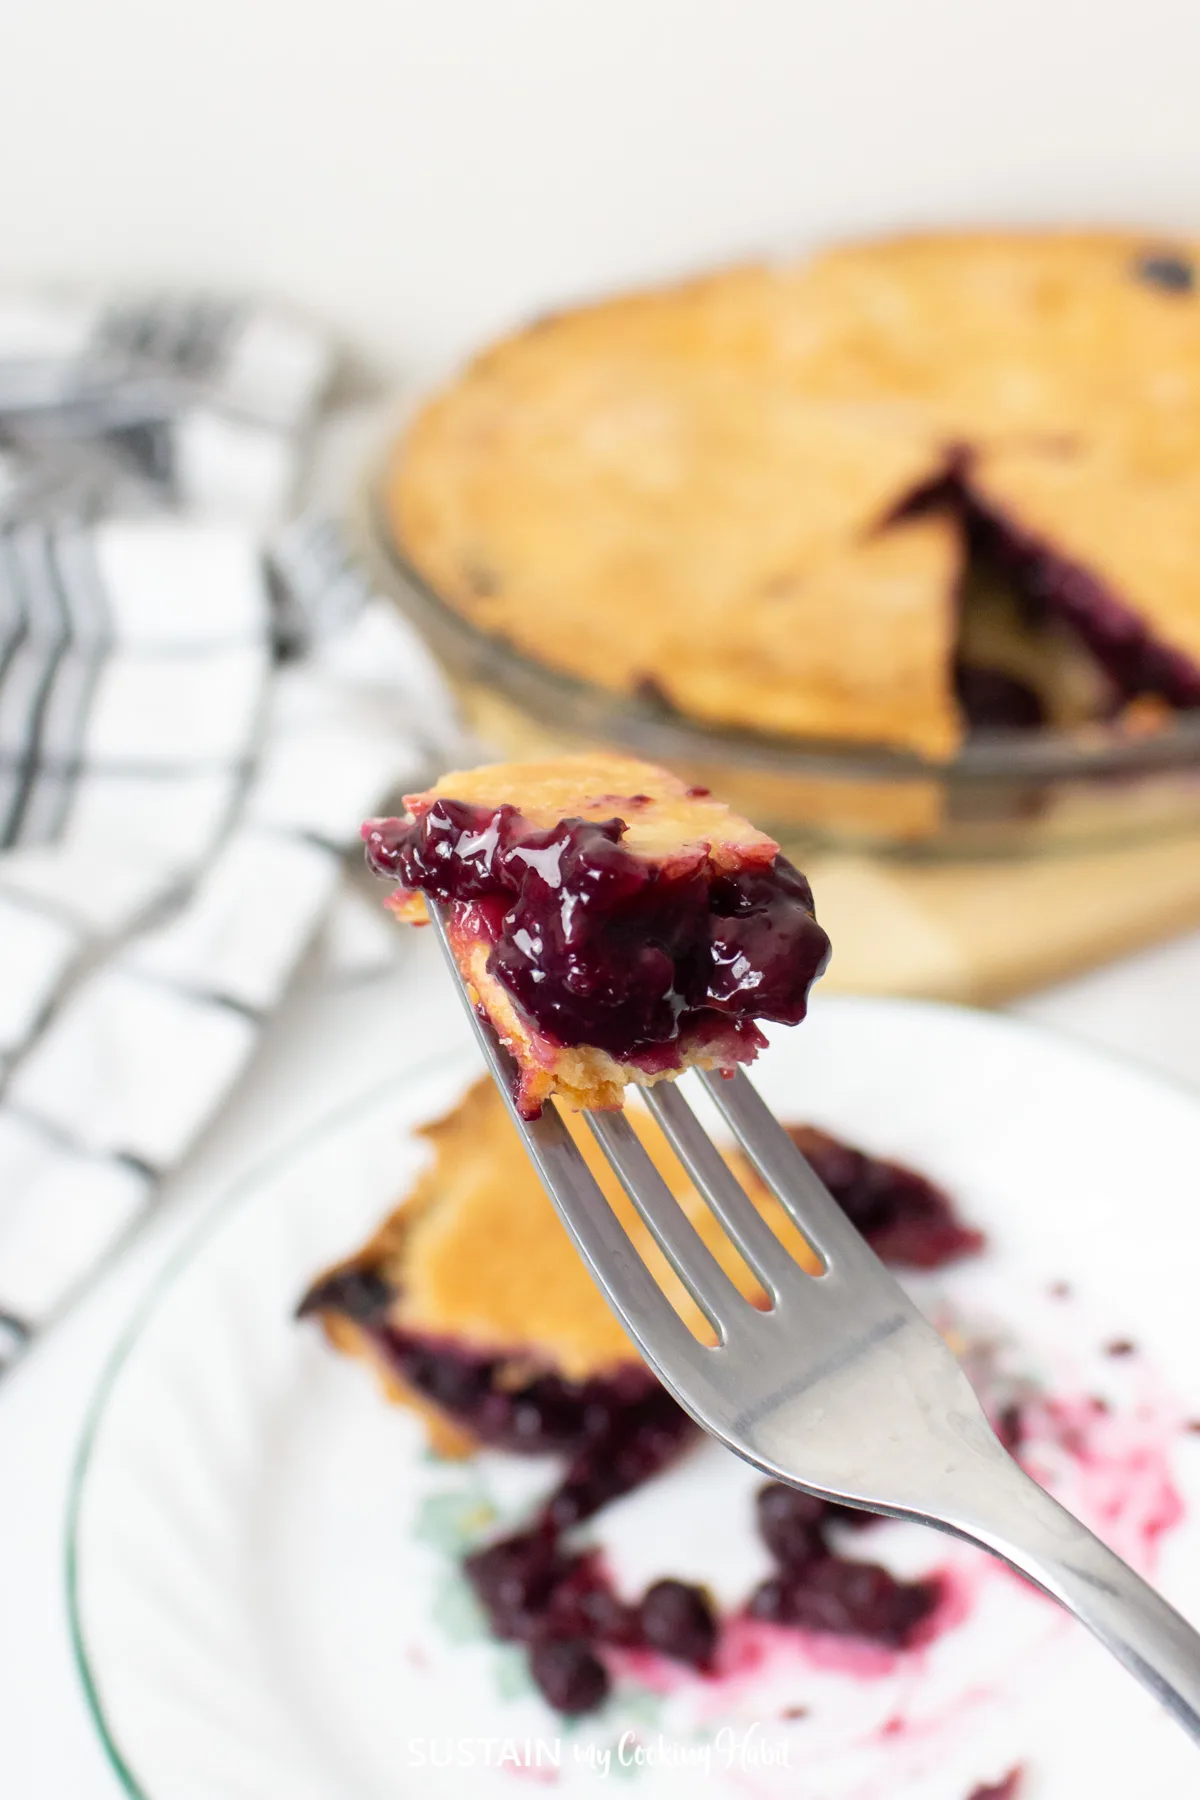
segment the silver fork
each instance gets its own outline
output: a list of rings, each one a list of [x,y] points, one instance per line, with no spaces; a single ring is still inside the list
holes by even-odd
[[[740,1294],[682,1211],[623,1113],[585,1112],[589,1127],[640,1216],[714,1329],[716,1345],[700,1344],[673,1309],[609,1205],[553,1107],[527,1122],[515,1110],[514,1062],[471,1003],[454,963],[441,909],[430,902],[432,922],[486,1058],[539,1175],[577,1249],[623,1326],[663,1385],[703,1429],[770,1476],[819,1497],[934,1527],[982,1546],[1070,1609],[1200,1742],[1200,1635],[1139,1576],[1025,1473],[999,1442],[955,1356],[854,1228],[741,1070],[731,1078],[701,1072],[700,1079],[747,1157],[825,1265],[817,1278],[805,1271],[772,1233],[673,1082],[643,1089],[643,1098],[681,1163],[770,1299],[769,1311],[757,1308]]]

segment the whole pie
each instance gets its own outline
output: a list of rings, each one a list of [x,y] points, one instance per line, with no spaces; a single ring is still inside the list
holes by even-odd
[[[449,605],[543,664],[619,693],[644,696],[701,721],[808,738],[896,746],[944,760],[973,728],[1080,723],[1151,703],[1166,711],[1200,705],[1200,297],[1196,245],[1117,232],[919,236],[837,248],[790,267],[747,267],[549,317],[484,353],[422,411],[391,460],[387,507],[404,555]]]
[[[399,884],[389,903],[400,918],[423,923],[428,899],[444,907],[449,938],[467,989],[518,1063],[520,1110],[532,1118],[550,1096],[575,1107],[620,1108],[625,1086],[672,1077],[688,1065],[726,1069],[753,1059],[765,1044],[759,1020],[795,1024],[804,1018],[810,986],[826,965],[830,943],[815,918],[809,885],[772,840],[711,795],[648,763],[597,753],[448,773],[426,792],[406,797],[406,817],[368,821],[363,830],[370,866]]]

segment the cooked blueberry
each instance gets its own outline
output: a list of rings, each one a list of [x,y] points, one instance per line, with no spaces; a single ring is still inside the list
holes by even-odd
[[[542,1607],[535,1634],[538,1639],[579,1639],[625,1645],[638,1644],[640,1636],[636,1609],[621,1600],[612,1589],[600,1559],[595,1553],[585,1553],[573,1556],[563,1555],[560,1561],[560,1571]]]
[[[903,1647],[937,1604],[939,1592],[936,1582],[900,1582],[881,1566],[828,1556],[763,1583],[751,1598],[750,1611],[755,1617],[811,1630],[861,1637],[895,1647]]]
[[[824,1553],[824,1546],[821,1529],[828,1510],[825,1502],[780,1483],[772,1482],[761,1488],[756,1497],[756,1512],[759,1531],[775,1559],[785,1566],[800,1565]]]
[[[495,1634],[502,1639],[530,1642],[538,1635],[557,1589],[571,1576],[575,1560],[560,1554],[555,1538],[537,1529],[504,1538],[467,1557],[462,1566]]]
[[[701,1668],[710,1666],[717,1637],[717,1624],[710,1601],[702,1588],[673,1579],[662,1579],[648,1588],[639,1606],[639,1621],[642,1638],[647,1646],[676,1660]]]
[[[571,1716],[595,1711],[607,1697],[610,1685],[609,1676],[603,1664],[586,1642],[579,1640],[552,1640],[534,1644],[528,1659],[534,1681],[549,1704],[558,1711]]]
[[[638,1644],[640,1637],[640,1622],[638,1609],[620,1600],[606,1584],[589,1588],[581,1597],[581,1611],[586,1624],[586,1635],[597,1641],[626,1646]]]
[[[1187,294],[1193,291],[1196,279],[1194,266],[1189,260],[1174,252],[1159,250],[1145,253],[1136,260],[1135,271],[1138,278],[1149,285],[1174,294]]]

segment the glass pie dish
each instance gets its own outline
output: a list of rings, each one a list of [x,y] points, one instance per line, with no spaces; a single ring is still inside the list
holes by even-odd
[[[1142,733],[1121,720],[1063,729],[990,730],[972,737],[948,762],[905,751],[724,728],[689,718],[652,695],[620,694],[539,662],[502,637],[482,630],[439,595],[415,568],[395,538],[384,497],[384,457],[379,456],[360,487],[353,516],[356,545],[377,585],[415,626],[446,673],[469,731],[491,752],[516,761],[607,747],[650,759],[707,788],[776,837],[793,857],[817,846],[939,858],[1031,855],[1141,841],[1200,827],[1200,711],[1170,714]]]

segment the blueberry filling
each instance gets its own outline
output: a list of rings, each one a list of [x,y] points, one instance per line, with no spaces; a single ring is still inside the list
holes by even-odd
[[[828,1544],[829,1526],[850,1521],[852,1509],[832,1505],[778,1483],[769,1483],[756,1496],[759,1531],[778,1566],[778,1572],[759,1585],[749,1600],[749,1614],[770,1623],[863,1638],[900,1649],[913,1641],[938,1604],[942,1590],[936,1580],[902,1582],[880,1565],[842,1557]],[[863,1523],[873,1523],[871,1514],[860,1514]]]
[[[649,1648],[701,1670],[711,1668],[718,1635],[717,1621],[707,1596],[701,1588],[672,1578],[658,1580],[647,1589],[638,1607],[638,1624],[641,1641]]]
[[[654,1582],[638,1602],[626,1603],[617,1596],[595,1554],[565,1552],[556,1533],[544,1526],[497,1541],[465,1559],[464,1571],[496,1637],[527,1647],[531,1675],[549,1704],[570,1715],[595,1710],[609,1694],[608,1670],[596,1652],[597,1645],[652,1649],[702,1670],[710,1666],[719,1631],[711,1604],[701,1588],[671,1579]]]
[[[828,1503],[781,1483],[772,1482],[761,1488],[756,1498],[756,1511],[759,1532],[775,1560],[784,1566],[799,1566],[816,1559],[826,1552],[823,1531],[828,1511]]]
[[[998,731],[1029,731],[1039,729],[1045,722],[1045,709],[1040,696],[1027,684],[999,670],[960,663],[956,664],[955,679],[957,697],[970,733]]]
[[[949,1197],[926,1178],[900,1164],[870,1156],[813,1127],[793,1127],[789,1133],[850,1220],[885,1261],[895,1265],[929,1270],[962,1256],[978,1253],[983,1245],[983,1235],[961,1223]]]
[[[827,1555],[797,1568],[787,1568],[760,1584],[748,1602],[751,1616],[769,1623],[820,1632],[863,1638],[893,1648],[907,1648],[937,1605],[941,1590],[937,1581],[902,1582],[880,1565]]]
[[[514,1382],[511,1358],[472,1352],[454,1342],[400,1329],[386,1318],[397,1291],[379,1270],[350,1263],[314,1283],[298,1305],[298,1318],[327,1312],[348,1317],[363,1330],[386,1363],[414,1391],[443,1410],[483,1444],[514,1453],[563,1455],[567,1458],[564,1476],[544,1507],[548,1525],[557,1530],[579,1522],[616,1497],[653,1476],[677,1454],[694,1430],[689,1419],[642,1365],[623,1366],[610,1375],[574,1382],[552,1373],[538,1373]]]
[[[597,1710],[607,1697],[610,1687],[609,1675],[603,1663],[585,1641],[551,1641],[534,1644],[530,1650],[529,1665],[534,1680],[549,1705],[569,1717]]]
[[[668,1465],[693,1432],[689,1419],[642,1366],[625,1367],[608,1376],[573,1382],[549,1372],[510,1386],[508,1360],[474,1354],[378,1323],[366,1328],[389,1364],[408,1385],[445,1411],[483,1444],[512,1453],[565,1455],[566,1471],[545,1509],[556,1530],[578,1522]]]
[[[1187,656],[1158,641],[1136,613],[1093,574],[1026,530],[1000,509],[988,505],[970,490],[969,475],[960,496],[972,552],[1004,569],[1034,605],[1044,607],[1070,624],[1125,699],[1152,693],[1180,710],[1200,706],[1200,668]]]
[[[574,1383],[549,1372],[514,1380],[512,1359],[469,1351],[456,1343],[399,1328],[387,1317],[398,1293],[379,1269],[351,1262],[316,1282],[299,1305],[300,1317],[328,1311],[352,1319],[406,1384],[486,1445],[521,1454],[556,1453],[566,1460],[561,1478],[527,1529],[486,1546],[466,1559],[465,1572],[496,1636],[526,1648],[531,1676],[550,1705],[567,1714],[583,1714],[603,1704],[611,1686],[600,1648],[648,1648],[705,1672],[714,1666],[721,1621],[702,1588],[671,1578],[657,1580],[634,1602],[617,1595],[595,1553],[570,1551],[562,1541],[570,1529],[665,1468],[692,1440],[696,1427],[646,1369],[636,1365]],[[854,1635],[902,1648],[912,1641],[938,1603],[937,1582],[900,1583],[879,1565],[843,1558],[829,1539],[831,1527],[863,1529],[875,1522],[871,1514],[818,1500],[776,1482],[762,1488],[756,1501],[758,1528],[778,1568],[747,1602],[749,1615],[779,1625]],[[796,1127],[791,1133],[849,1216],[888,1261],[929,1269],[982,1248],[982,1236],[961,1225],[946,1194],[901,1165],[866,1156],[813,1127]],[[997,1425],[1013,1446],[1021,1435],[1019,1412],[1009,1407]]]
[[[971,452],[962,446],[950,453],[942,473],[909,496],[891,516],[898,520],[946,509],[961,523],[971,565],[1000,571],[1016,588],[1032,623],[1050,616],[1066,622],[1115,687],[1118,703],[1149,693],[1182,710],[1200,706],[1200,664],[1157,640],[1134,610],[1086,568],[1070,560],[998,508],[987,503],[971,486]],[[955,668],[956,691],[969,730],[1034,730],[1044,722],[1042,699],[1024,684],[999,671],[977,668],[959,661]],[[1191,291],[1195,277],[1191,265],[1171,256],[1147,257],[1137,267],[1145,279],[1176,292]]]
[[[491,940],[487,969],[514,996],[541,1033],[558,1045],[592,1044],[626,1061],[661,1049],[696,1031],[751,1027],[759,1017],[795,1024],[805,1015],[809,987],[827,962],[829,941],[813,916],[811,891],[803,877],[782,856],[759,868],[714,875],[703,849],[660,865],[623,848],[624,821],[568,819],[547,830],[536,829],[511,806],[489,809],[440,798],[417,821],[377,820],[364,827],[368,863],[376,872],[470,912],[471,928]]]
[[[302,1318],[328,1311],[340,1314],[361,1325],[366,1325],[383,1315],[396,1297],[394,1288],[379,1269],[367,1264],[347,1264],[317,1282],[306,1292],[297,1310],[297,1317]]]

